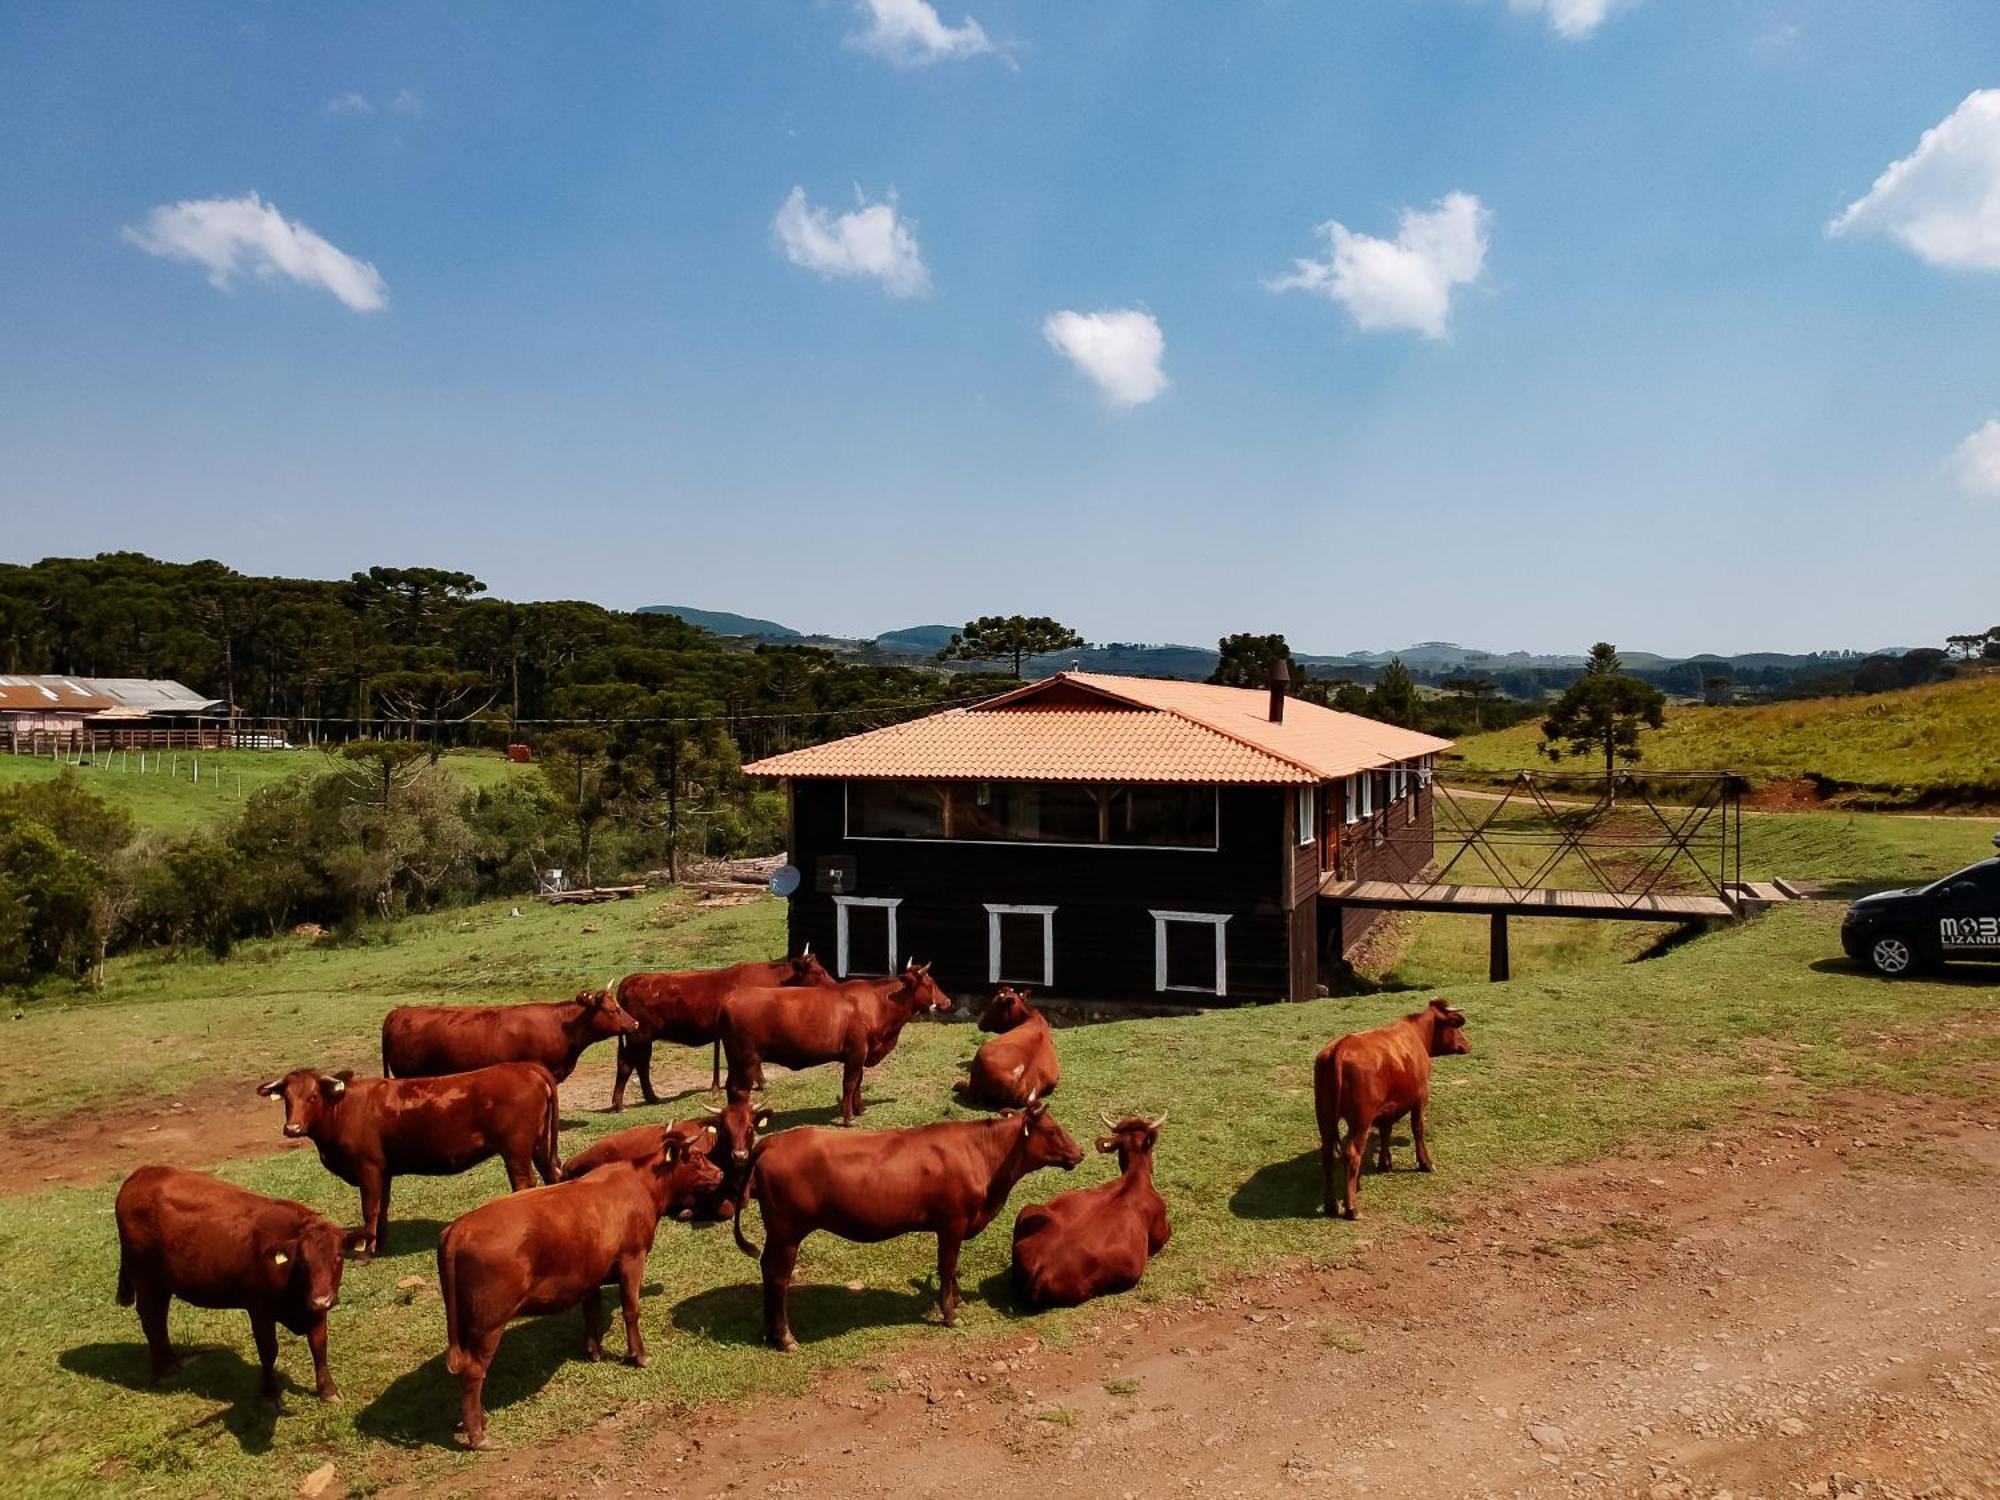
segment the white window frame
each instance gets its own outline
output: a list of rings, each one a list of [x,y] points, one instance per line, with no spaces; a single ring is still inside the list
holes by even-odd
[[[984,909],[988,915],[989,949],[989,982],[993,984],[1011,983],[1037,983],[1046,989],[1054,985],[1054,967],[1052,917],[1057,908],[1053,905],[1033,905],[986,903]],[[1003,976],[1001,960],[1001,918],[1008,915],[1040,916],[1042,921],[1043,966],[1039,980],[1023,976]]]
[[[1363,770],[1348,777],[1345,784],[1345,822],[1351,825],[1373,816],[1373,772]]]
[[[1219,998],[1227,996],[1226,924],[1232,919],[1229,914],[1160,910],[1151,910],[1155,923],[1155,992],[1178,992],[1212,994]],[[1167,925],[1172,922],[1211,925],[1214,934],[1216,961],[1215,985],[1212,989],[1193,986],[1168,984]]]
[[[836,906],[837,926],[836,963],[837,977],[843,980],[850,977],[849,968],[850,937],[849,914],[852,907],[881,908],[887,911],[887,951],[891,976],[895,973],[894,958],[899,949],[897,909],[903,898],[838,895],[833,897]]]
[[[1315,844],[1318,839],[1316,786],[1305,786],[1297,788],[1295,803],[1295,840],[1297,846],[1303,847]]]

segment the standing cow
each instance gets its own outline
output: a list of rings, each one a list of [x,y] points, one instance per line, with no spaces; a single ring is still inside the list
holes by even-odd
[[[470,1448],[486,1447],[485,1380],[505,1327],[516,1316],[555,1313],[580,1305],[584,1308],[584,1357],[598,1362],[604,1328],[601,1288],[613,1279],[619,1284],[629,1357],[639,1367],[648,1364],[640,1323],[639,1291],[661,1217],[685,1209],[696,1195],[719,1186],[721,1174],[707,1156],[706,1125],[696,1133],[668,1127],[655,1161],[610,1163],[582,1177],[489,1202],[454,1221],[440,1238],[436,1256],[447,1327],[447,1370],[462,1377],[462,1423]]]
[[[1028,1001],[1029,992],[1004,987],[998,990],[980,1017],[979,1030],[1000,1033],[979,1047],[970,1065],[964,1089],[968,1101],[1000,1107],[1024,1107],[1031,1099],[1045,1098],[1058,1087],[1060,1072],[1050,1024]]]
[[[1437,997],[1425,1009],[1380,1027],[1341,1037],[1317,1054],[1314,1071],[1315,1104],[1319,1133],[1325,1212],[1330,1216],[1356,1217],[1356,1195],[1369,1131],[1379,1129],[1377,1171],[1390,1171],[1391,1129],[1408,1115],[1420,1171],[1433,1170],[1426,1142],[1425,1119],[1433,1057],[1468,1054],[1472,1046],[1464,1034],[1465,1016]],[[1336,1155],[1345,1161],[1344,1192],[1336,1194]],[[1344,1142],[1339,1136],[1342,1122],[1347,1128]]]
[[[152,1379],[159,1382],[179,1369],[168,1336],[168,1307],[173,1297],[203,1308],[241,1308],[247,1311],[260,1363],[262,1393],[276,1398],[277,1324],[307,1339],[314,1365],[317,1395],[327,1402],[341,1399],[327,1363],[326,1313],[338,1302],[344,1247],[341,1229],[300,1203],[264,1197],[202,1173],[157,1164],[136,1170],[122,1185],[114,1204],[120,1250],[116,1297],[120,1305],[135,1307],[150,1350]]]
[[[1002,1209],[1014,1185],[1027,1173],[1050,1165],[1074,1170],[1083,1154],[1042,1103],[1034,1102],[1024,1113],[1010,1111],[995,1119],[853,1133],[820,1128],[793,1129],[766,1139],[752,1157],[746,1194],[760,1205],[767,1236],[761,1259],[764,1294],[764,1335],[773,1348],[789,1351],[797,1346],[787,1318],[789,1291],[801,1241],[820,1229],[857,1242],[873,1243],[915,1232],[937,1236],[939,1313],[945,1326],[953,1326],[962,1297],[956,1272],[962,1243],[980,1232]],[[733,1229],[738,1246],[748,1255],[760,1254],[747,1238],[740,1209]]]
[[[638,1023],[621,1008],[612,987],[597,991],[582,991],[571,1001],[491,1006],[405,1006],[391,1011],[382,1024],[383,1074],[392,1077],[421,1077],[463,1072],[501,1062],[538,1062],[560,1083],[569,1077],[583,1051],[591,1044],[636,1030]]]
[[[759,960],[711,970],[629,974],[618,984],[618,1004],[639,1023],[635,1030],[618,1038],[616,1075],[610,1108],[621,1112],[628,1080],[636,1070],[645,1104],[658,1104],[650,1072],[653,1041],[662,1040],[685,1046],[713,1045],[711,1093],[721,1090],[721,1043],[718,1023],[721,1001],[738,988],[804,987],[834,982],[807,945],[798,956],[773,962]]]
[[[761,1065],[767,1061],[795,1069],[834,1062],[844,1065],[839,1121],[848,1125],[866,1109],[860,1094],[863,1069],[880,1064],[894,1048],[905,1025],[918,1013],[949,1011],[952,1003],[931,978],[930,966],[911,961],[900,975],[885,979],[857,979],[805,990],[764,988],[735,990],[721,1005],[720,1029],[731,1089],[748,1089],[761,1081]]]
[[[675,1129],[692,1132],[705,1125],[714,1127],[714,1142],[708,1154],[725,1179],[715,1190],[697,1196],[679,1217],[684,1221],[718,1222],[734,1217],[742,1198],[741,1188],[759,1132],[770,1126],[772,1112],[754,1108],[748,1091],[731,1091],[725,1107],[706,1106],[711,1118],[676,1122]],[[565,1178],[576,1178],[615,1162],[650,1162],[660,1156],[664,1140],[659,1126],[641,1126],[609,1134],[564,1163]]]
[[[499,1155],[514,1192],[533,1187],[536,1169],[548,1184],[562,1178],[557,1139],[559,1114],[555,1080],[539,1062],[504,1063],[440,1077],[378,1079],[302,1068],[260,1086],[259,1094],[284,1100],[286,1137],[312,1139],[327,1170],[360,1190],[362,1221],[357,1240],[358,1257],[373,1256],[384,1241],[392,1180],[397,1175],[452,1175]]]
[[[1094,1142],[1099,1153],[1117,1153],[1120,1175],[1108,1184],[1064,1193],[1046,1203],[1030,1205],[1019,1213],[1014,1227],[1012,1272],[1019,1295],[1032,1307],[1073,1306],[1102,1295],[1127,1291],[1139,1283],[1150,1260],[1172,1237],[1165,1202],[1153,1184],[1153,1159],[1163,1114],[1152,1122],[1134,1116],[1117,1122],[1100,1114],[1110,1133]]]

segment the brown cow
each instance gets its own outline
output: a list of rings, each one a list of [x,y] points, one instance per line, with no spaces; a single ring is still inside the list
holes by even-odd
[[[964,1089],[967,1100],[1002,1107],[1023,1107],[1033,1098],[1045,1098],[1058,1087],[1060,1072],[1049,1021],[1027,1002],[1030,991],[1002,987],[993,997],[978,1021],[979,1030],[1001,1033],[980,1046],[971,1062]]]
[[[618,1039],[616,1076],[610,1108],[621,1112],[628,1079],[637,1071],[645,1104],[658,1104],[650,1072],[653,1041],[663,1040],[685,1046],[713,1045],[711,1093],[721,1089],[721,1042],[717,1025],[720,1002],[734,989],[746,987],[801,987],[832,983],[832,977],[811,953],[809,943],[799,956],[773,962],[747,962],[716,970],[629,974],[618,984],[618,1002],[639,1024],[637,1030]]]
[[[1437,997],[1425,1009],[1380,1027],[1339,1038],[1317,1054],[1314,1071],[1315,1101],[1320,1140],[1325,1212],[1356,1218],[1356,1194],[1369,1131],[1379,1128],[1378,1171],[1391,1170],[1390,1143],[1393,1124],[1409,1115],[1420,1171],[1432,1171],[1424,1128],[1433,1056],[1469,1054],[1471,1045],[1464,1035],[1465,1016]],[[1344,1192],[1336,1199],[1335,1167],[1337,1151],[1345,1158]],[[1347,1132],[1343,1143],[1338,1132],[1344,1120]]]
[[[404,1006],[391,1011],[382,1024],[383,1074],[389,1077],[437,1076],[467,1071],[501,1062],[538,1062],[560,1083],[569,1077],[584,1049],[598,1041],[637,1030],[638,1023],[621,1008],[612,987],[597,991],[581,991],[572,1001],[491,1006]]]
[[[1139,1284],[1151,1256],[1158,1253],[1172,1236],[1164,1201],[1153,1185],[1153,1152],[1166,1114],[1150,1122],[1134,1116],[1119,1122],[1100,1115],[1111,1134],[1094,1142],[1099,1153],[1117,1152],[1120,1175],[1106,1185],[1064,1193],[1046,1203],[1030,1205],[1020,1212],[1014,1226],[1012,1272],[1019,1295],[1032,1307],[1074,1306],[1101,1295],[1123,1292]]]
[[[935,1233],[938,1247],[938,1307],[945,1326],[953,1326],[962,1297],[957,1276],[960,1247],[998,1215],[1014,1185],[1028,1172],[1051,1165],[1073,1170],[1083,1154],[1041,1102],[983,1121],[945,1121],[922,1126],[851,1134],[823,1128],[793,1129],[767,1138],[753,1155],[745,1194],[760,1204],[768,1240],[762,1252],[765,1339],[778,1350],[796,1348],[788,1317],[788,1295],[801,1241],[821,1229],[853,1241],[872,1243],[911,1233]],[[749,1256],[760,1253],[747,1239],[739,1211],[734,1231],[738,1246]]]
[[[754,1109],[748,1092],[732,1090],[725,1108],[707,1107],[711,1118],[678,1121],[673,1129],[690,1132],[711,1124],[715,1129],[715,1141],[708,1154],[725,1178],[716,1190],[699,1196],[679,1217],[684,1221],[723,1221],[734,1217],[741,1199],[741,1185],[759,1131],[770,1126],[771,1111]],[[650,1162],[659,1156],[664,1140],[659,1126],[642,1126],[609,1134],[563,1164],[565,1178],[576,1178],[613,1162]]]
[[[863,1069],[878,1065],[893,1050],[905,1025],[919,1012],[949,1010],[952,1003],[931,978],[929,965],[911,961],[900,975],[891,978],[851,980],[812,989],[739,989],[727,997],[721,1008],[720,1028],[731,1089],[754,1087],[765,1060],[795,1069],[839,1061],[844,1071],[839,1120],[848,1125],[865,1110],[860,1091]]]
[[[307,1339],[314,1365],[318,1397],[329,1402],[341,1399],[327,1364],[326,1315],[337,1302],[343,1267],[343,1235],[333,1223],[300,1203],[265,1197],[201,1173],[156,1164],[138,1169],[121,1185],[115,1207],[120,1253],[116,1297],[120,1305],[135,1305],[149,1348],[153,1381],[165,1379],[179,1368],[168,1335],[168,1307],[173,1296],[203,1308],[243,1308],[248,1314],[261,1366],[261,1391],[276,1397],[277,1324]]]
[[[719,1186],[721,1174],[705,1153],[707,1125],[694,1134],[669,1126],[656,1161],[609,1163],[583,1177],[488,1202],[455,1220],[439,1239],[437,1262],[447,1330],[447,1370],[462,1377],[462,1423],[470,1448],[486,1447],[486,1418],[482,1402],[485,1379],[506,1326],[515,1316],[556,1313],[581,1304],[585,1315],[585,1358],[599,1361],[604,1327],[601,1287],[614,1280],[619,1284],[629,1356],[636,1366],[648,1364],[639,1318],[639,1292],[661,1216],[684,1209],[695,1196]]]
[[[327,1170],[360,1190],[362,1219],[356,1242],[358,1257],[376,1254],[385,1238],[391,1185],[395,1175],[452,1175],[500,1155],[513,1191],[532,1188],[536,1169],[549,1184],[560,1180],[557,1087],[549,1072],[538,1063],[503,1063],[444,1077],[380,1079],[301,1068],[260,1086],[258,1094],[284,1099],[286,1137],[312,1139]]]

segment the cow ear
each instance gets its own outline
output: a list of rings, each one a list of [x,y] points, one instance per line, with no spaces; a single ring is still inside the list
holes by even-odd
[[[676,1137],[669,1135],[663,1140],[662,1149],[662,1160],[665,1165],[672,1165],[678,1160],[682,1142]]]
[[[290,1261],[291,1256],[287,1249],[280,1247],[273,1249],[269,1254],[270,1263],[277,1267],[283,1267]]]
[[[284,1084],[284,1078],[277,1078],[262,1084],[257,1088],[258,1095],[264,1097],[274,1097],[279,1095],[283,1092]]]
[[[321,1089],[330,1100],[337,1101],[344,1096],[348,1086],[345,1079],[338,1076],[332,1077],[323,1077],[319,1080]]]
[[[766,1110],[755,1116],[753,1120],[754,1127],[759,1131],[768,1129],[773,1119],[772,1113]]]
[[[1098,1137],[1095,1142],[1095,1149],[1100,1153],[1111,1153],[1117,1149],[1117,1140],[1112,1137]]]
[[[704,1134],[708,1136],[714,1136],[718,1133],[714,1124],[710,1123],[702,1127]]]

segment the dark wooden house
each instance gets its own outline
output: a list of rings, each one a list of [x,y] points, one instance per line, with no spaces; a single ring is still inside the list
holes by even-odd
[[[932,963],[943,984],[961,993],[1012,980],[1064,997],[1191,1002],[1304,998],[1382,914],[1322,906],[1323,878],[1405,878],[1432,863],[1432,760],[1449,742],[1262,690],[1071,672],[1060,674],[974,706],[768,758],[745,768],[789,783],[791,857],[803,875],[788,915],[793,949],[809,941],[843,975],[886,974],[910,955]]]

